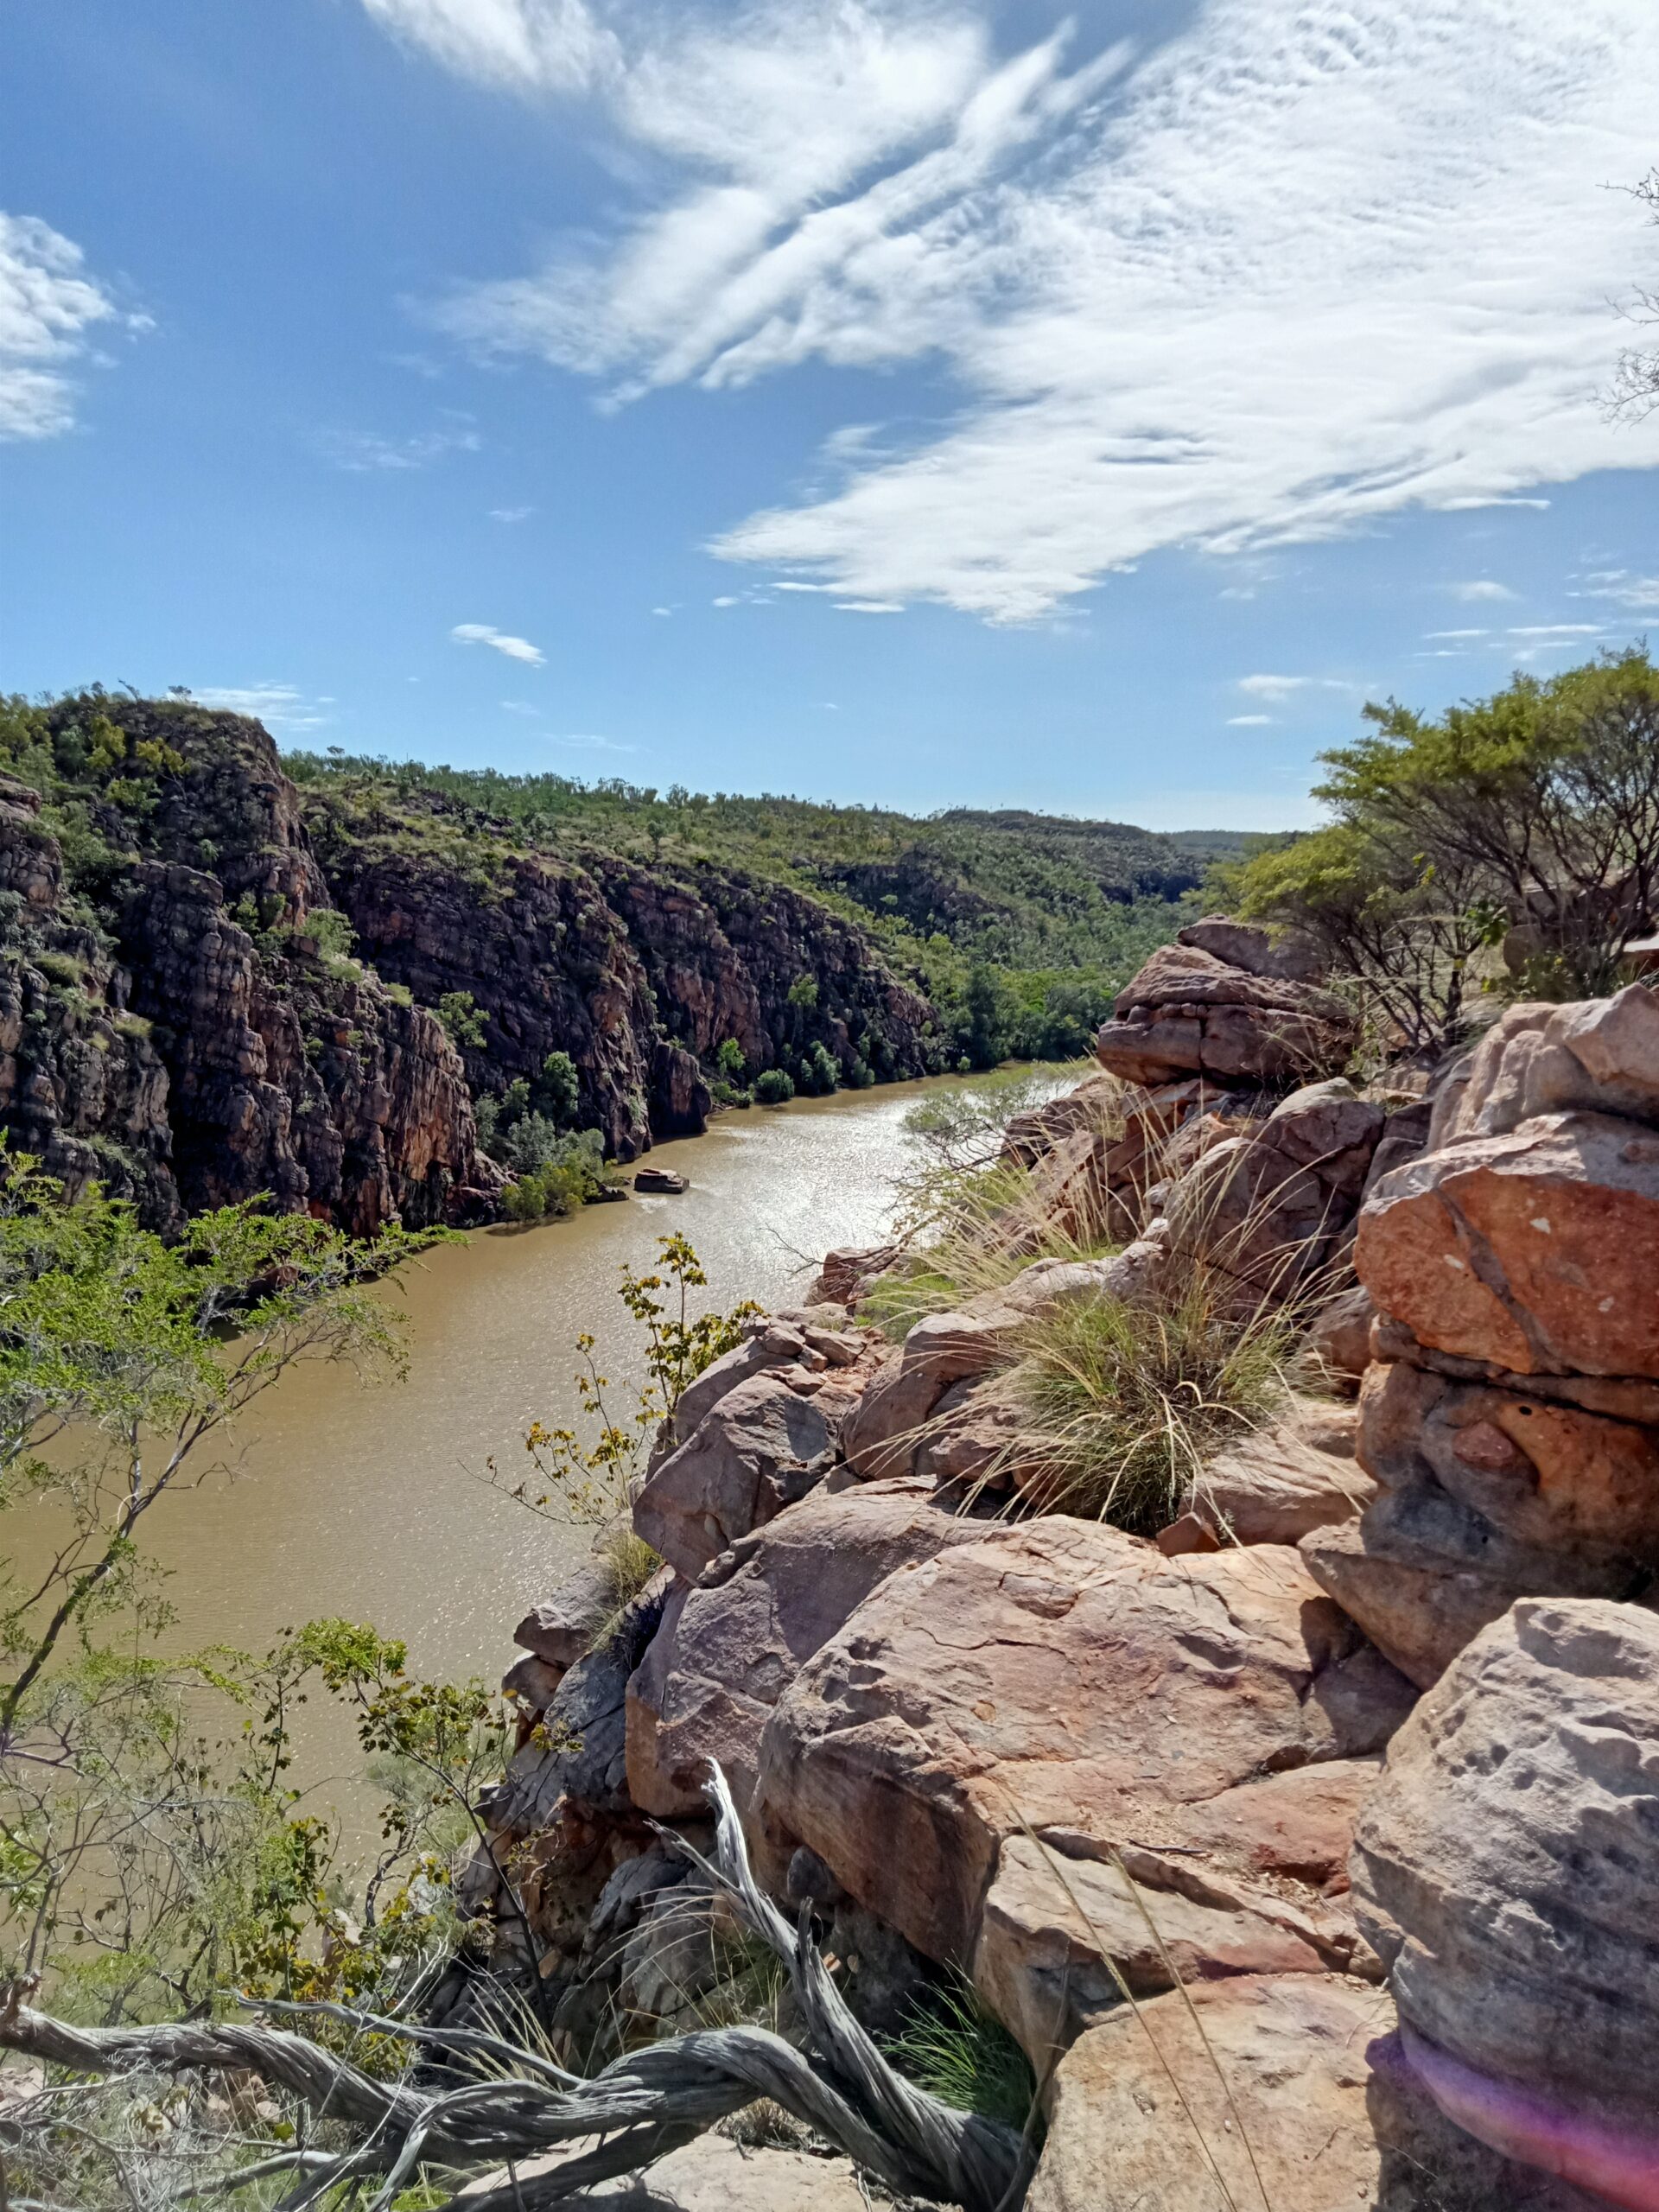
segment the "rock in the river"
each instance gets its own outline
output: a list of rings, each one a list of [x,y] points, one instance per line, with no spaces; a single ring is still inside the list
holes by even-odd
[[[1353,1861],[1356,1907],[1369,1938],[1389,1963],[1403,2024],[1427,2050],[1406,2044],[1425,2080],[1463,2124],[1506,2152],[1535,2157],[1547,2143],[1560,2173],[1626,2206],[1649,2206],[1659,2159],[1654,2097],[1659,2035],[1659,1947],[1653,1918],[1659,1883],[1659,1618],[1644,1609],[1604,1601],[1523,1599],[1455,1659],[1391,1746],[1384,1776],[1361,1814]],[[1630,2164],[1620,2145],[1645,2144],[1646,2164]]]
[[[1319,1592],[1289,1548],[1265,1546],[1173,1560],[1104,1525],[1052,1516],[962,1547],[882,1585],[804,1668],[775,1709],[762,1741],[760,1802],[775,1833],[809,1844],[850,1893],[935,1960],[969,1960],[999,1843],[1024,1827],[1080,1857],[1124,1846],[1179,1847],[1183,1810],[1270,1768],[1364,1754],[1380,1747],[1411,1700],[1408,1689]]]

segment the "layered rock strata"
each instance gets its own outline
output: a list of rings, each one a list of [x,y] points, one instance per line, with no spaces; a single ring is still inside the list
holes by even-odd
[[[1355,1266],[1379,1313],[1371,1343],[1380,1359],[1363,1387],[1357,1456],[1380,1491],[1358,1523],[1306,1539],[1303,1552],[1318,1579],[1420,1685],[1432,1683],[1468,1641],[1521,1596],[1637,1596],[1659,1566],[1659,1318],[1651,1281],[1659,1238],[1659,999],[1635,986],[1605,1001],[1512,1008],[1443,1090],[1435,1111],[1429,1152],[1377,1181],[1359,1216]]]

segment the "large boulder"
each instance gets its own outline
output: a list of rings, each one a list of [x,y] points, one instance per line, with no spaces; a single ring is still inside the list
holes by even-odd
[[[1027,2212],[1594,2212],[1580,2191],[1493,2154],[1442,2119],[1400,2064],[1387,1993],[1353,1979],[1295,1975],[1231,1980],[1155,1998],[1092,2028],[1064,2058],[1052,2083],[1048,2141],[1027,2202]]]
[[[817,1366],[793,1363],[749,1375],[721,1395],[685,1440],[653,1466],[633,1502],[633,1527],[681,1575],[693,1580],[718,1554],[812,1489],[836,1462],[842,1426],[859,1398],[864,1368],[829,1368],[819,1355]]]
[[[1157,1537],[1166,1554],[1218,1548],[1225,1544],[1293,1544],[1312,1531],[1357,1516],[1376,1496],[1376,1484],[1354,1458],[1355,1410],[1300,1399],[1275,1422],[1247,1434],[1209,1461],[1182,1493],[1179,1516]]]
[[[1322,964],[1316,949],[1306,939],[1287,932],[1273,934],[1263,927],[1215,914],[1187,925],[1177,932],[1176,944],[1207,952],[1232,966],[1259,976],[1317,983],[1322,980]]]
[[[760,1803],[773,1834],[810,1846],[848,1891],[933,1959],[972,1960],[984,1897],[1003,1840],[1024,1834],[1077,1859],[1135,1848],[1135,1879],[1178,1887],[1188,1810],[1262,1772],[1377,1750],[1410,1703],[1410,1691],[1320,1593],[1287,1547],[1259,1547],[1174,1560],[1105,1525],[1053,1515],[961,1547],[884,1583],[804,1669],[776,1707],[761,1743]]]
[[[1500,1134],[1466,1135],[1384,1177],[1360,1214],[1354,1263],[1378,1306],[1432,1350],[1493,1363],[1510,1371],[1659,1377],[1659,1301],[1653,1294],[1653,1252],[1659,1248],[1659,1136],[1625,1119],[1579,1111],[1534,1116]]]
[[[1475,1050],[1457,1081],[1444,1090],[1434,1115],[1429,1142],[1434,1149],[1471,1136],[1503,1135],[1539,1116],[1571,1111],[1605,1113],[1659,1127],[1659,996],[1645,986],[1633,984],[1610,998],[1559,1005],[1529,1002],[1510,1007]]]
[[[616,1606],[613,1577],[602,1563],[596,1561],[588,1564],[559,1585],[550,1598],[533,1606],[513,1630],[513,1641],[546,1667],[566,1671],[588,1651],[601,1630],[615,1618]]]
[[[1169,1190],[1166,1201],[1171,1244],[1235,1285],[1237,1301],[1245,1308],[1287,1298],[1331,1261],[1353,1218],[1385,1117],[1382,1108],[1362,1098],[1342,1079],[1299,1088],[1249,1135],[1234,1135],[1211,1145]]]
[[[1302,1547],[1315,1577],[1409,1677],[1427,1688],[1470,1639],[1521,1595],[1631,1596],[1659,1566],[1659,1430],[1528,1392],[1519,1380],[1468,1382],[1405,1362],[1373,1368],[1362,1390],[1358,1456],[1380,1488],[1357,1527],[1317,1530]]]
[[[1626,2206],[1650,2207],[1659,2165],[1659,2127],[1654,2120],[1655,2053],[1659,2048],[1659,1948],[1653,1904],[1659,1893],[1659,1618],[1648,1610],[1601,1600],[1522,1599],[1453,1662],[1390,1747],[1383,1777],[1362,1811],[1352,1864],[1357,1910],[1369,1938],[1389,1965],[1409,2054],[1421,2078],[1464,2126],[1508,2153],[1549,2159],[1554,2171]]]
[[[725,1554],[696,1587],[671,1598],[663,1624],[626,1691],[626,1760],[629,1790],[637,1807],[660,1818],[702,1811],[709,1760],[720,1762],[741,1809],[753,1797],[762,1732],[774,1707],[802,1667],[888,1575],[915,1567],[953,1545],[982,1539],[985,1523],[959,1517],[935,1503],[929,1482],[900,1480],[818,1491]]]
[[[1089,1079],[1042,1105],[1012,1117],[1004,1132],[1001,1157],[1004,1163],[1032,1169],[1048,1156],[1061,1142],[1081,1133],[1115,1139],[1122,1132],[1126,1108],[1132,1097],[1116,1080],[1103,1073]]]
[[[1343,1064],[1356,1038],[1352,1014],[1341,1000],[1302,981],[1255,975],[1198,946],[1176,944],[1156,951],[1117,998],[1114,1019],[1103,1026],[1096,1039],[1096,1057],[1108,1071],[1132,1082],[1154,1086],[1199,1073],[1230,1082],[1277,1083],[1290,1077],[1323,1075]]]

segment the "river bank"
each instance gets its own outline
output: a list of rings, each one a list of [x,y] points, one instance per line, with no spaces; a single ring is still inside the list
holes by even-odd
[[[502,1630],[586,1553],[588,1532],[538,1521],[487,1486],[486,1460],[516,1470],[531,1421],[558,1425],[576,1416],[574,1339],[585,1330],[596,1336],[603,1372],[626,1386],[632,1329],[614,1294],[622,1268],[648,1268],[662,1235],[679,1230],[692,1241],[709,1276],[709,1303],[789,1304],[826,1248],[880,1242],[892,1218],[894,1185],[912,1152],[903,1120],[919,1098],[963,1087],[963,1078],[942,1077],[721,1116],[705,1135],[656,1147],[651,1163],[684,1173],[691,1187],[680,1198],[639,1197],[528,1229],[493,1227],[430,1252],[388,1292],[407,1315],[410,1370],[403,1383],[365,1384],[347,1369],[302,1368],[264,1396],[238,1433],[233,1472],[163,1503],[147,1530],[187,1642],[264,1649],[282,1628],[315,1615],[343,1614],[408,1639],[412,1668],[435,1678],[495,1674],[511,1656]]]

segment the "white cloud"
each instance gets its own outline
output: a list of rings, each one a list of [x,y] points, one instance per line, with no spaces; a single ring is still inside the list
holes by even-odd
[[[118,321],[136,334],[149,327],[147,317],[121,315],[109,292],[86,274],[82,250],[41,219],[0,213],[0,441],[35,440],[60,435],[73,426],[75,390],[69,366],[88,356],[94,327]]]
[[[1481,627],[1437,630],[1425,634],[1429,640],[1450,639],[1463,640],[1488,637],[1491,632],[1486,628]]]
[[[1236,688],[1249,696],[1272,701],[1281,701],[1298,692],[1312,689],[1346,690],[1354,688],[1340,680],[1319,678],[1303,675],[1292,676],[1268,673],[1251,674],[1237,681]]]
[[[1557,638],[1564,639],[1596,636],[1603,633],[1603,626],[1593,624],[1553,624],[1512,626],[1507,632],[1508,637],[1537,639]]]
[[[1350,531],[1400,510],[1509,504],[1599,467],[1659,463],[1659,423],[1618,430],[1595,404],[1618,350],[1609,305],[1642,265],[1641,212],[1601,188],[1650,166],[1659,11],[1643,0],[1211,0],[1133,67],[1058,35],[1007,57],[966,0],[755,0],[741,10],[654,11],[602,0],[364,0],[376,18],[471,75],[529,92],[588,90],[625,142],[639,210],[525,274],[460,291],[442,311],[448,327],[483,347],[529,353],[604,380],[612,404],[680,381],[731,385],[812,359],[857,367],[925,359],[954,377],[961,405],[942,428],[843,436],[823,454],[823,485],[726,533],[715,550],[823,581],[849,601],[937,598],[1000,620],[1035,618],[1151,550],[1181,543],[1223,554]]]
[[[741,604],[740,595],[728,594],[715,597],[710,603],[716,608],[728,608]]]
[[[1622,569],[1593,572],[1584,580],[1583,588],[1572,596],[1605,599],[1637,613],[1659,613],[1659,575],[1642,578]]]
[[[653,616],[666,619],[671,619],[674,610],[671,607],[666,606],[654,606],[651,611]]]
[[[315,443],[323,457],[347,473],[399,473],[423,469],[454,452],[480,450],[482,441],[468,417],[458,415],[447,423],[428,430],[397,438],[367,431],[326,430],[317,435]]]
[[[544,663],[544,655],[541,650],[521,637],[502,632],[488,625],[469,623],[454,626],[450,633],[452,639],[461,644],[486,645],[511,658],[537,667]]]
[[[442,63],[477,80],[524,92],[582,90],[608,75],[618,64],[617,42],[582,0],[363,0],[368,14],[407,42],[424,48]]]
[[[499,702],[503,710],[519,715],[533,717],[540,715],[543,710],[531,702],[512,699],[504,699]]]
[[[202,706],[257,719],[278,733],[289,734],[321,727],[332,718],[319,710],[334,703],[332,698],[309,698],[294,685],[264,682],[246,687],[200,687],[192,689],[191,696]]]
[[[905,611],[902,602],[888,601],[862,600],[838,600],[834,602],[836,610],[868,614],[880,614],[899,613]]]
[[[503,524],[516,524],[527,519],[534,512],[533,506],[526,505],[520,506],[493,508],[489,511],[489,518]]]
[[[1488,579],[1476,579],[1453,584],[1449,588],[1451,596],[1467,603],[1512,601],[1518,596],[1514,591],[1497,582]]]
[[[639,748],[631,744],[620,743],[602,735],[589,734],[574,734],[553,737],[550,741],[562,747],[576,749],[608,751],[623,753],[632,753]]]
[[[1265,714],[1249,714],[1228,718],[1227,727],[1239,728],[1268,726],[1274,718]]]

